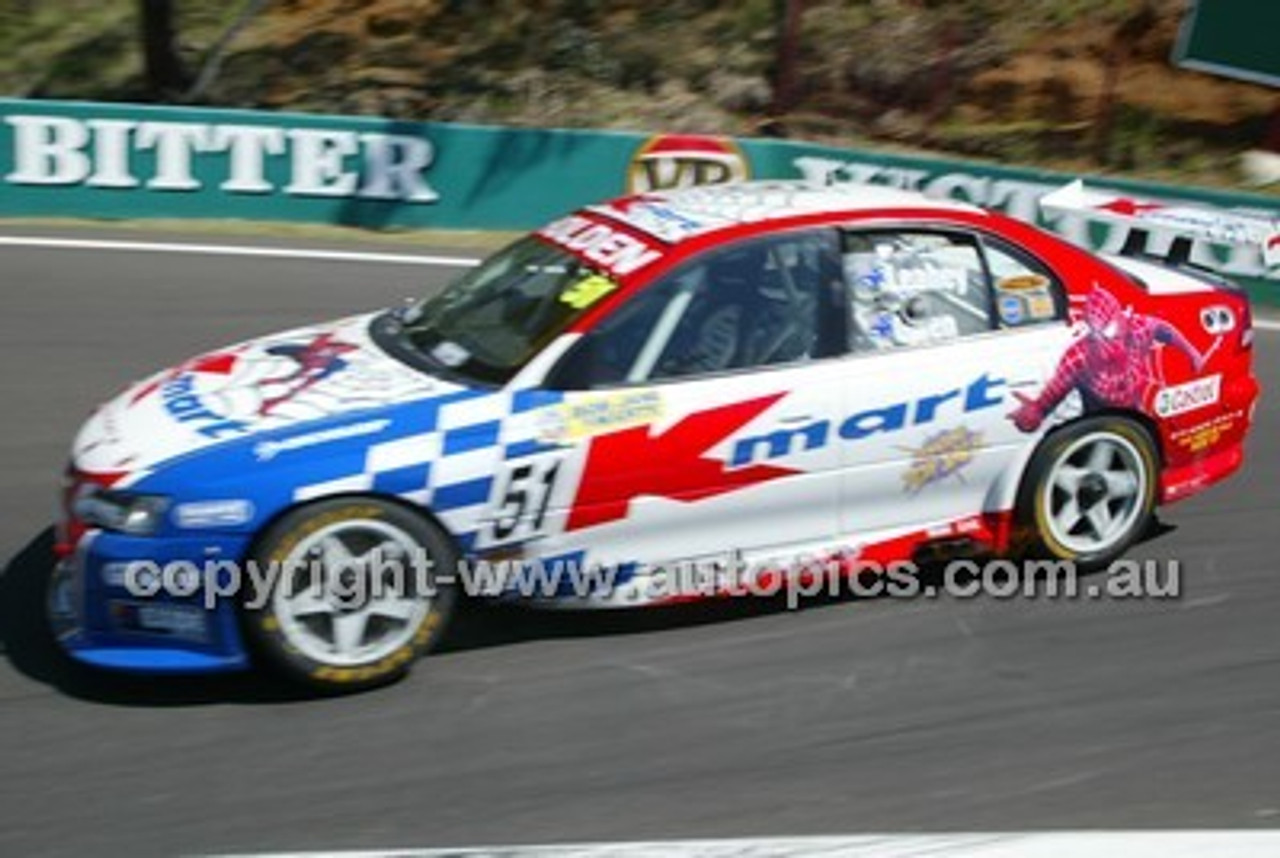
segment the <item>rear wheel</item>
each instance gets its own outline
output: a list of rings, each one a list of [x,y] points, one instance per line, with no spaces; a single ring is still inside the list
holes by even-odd
[[[1102,566],[1115,560],[1144,533],[1151,520],[1155,502],[1158,471],[1152,440],[1144,428],[1132,421],[1116,415],[1084,418],[1049,435],[1033,457],[1025,476],[1018,510],[1023,524],[1033,528],[1041,544],[1051,555],[1087,566]]]
[[[450,540],[440,529],[405,508],[376,499],[336,499],[303,506],[287,514],[262,537],[255,560],[273,575],[269,594],[249,594],[242,610],[246,635],[270,665],[311,686],[327,689],[357,689],[385,683],[402,675],[440,639],[455,604],[454,589],[438,584],[437,571],[454,569],[457,556]]]

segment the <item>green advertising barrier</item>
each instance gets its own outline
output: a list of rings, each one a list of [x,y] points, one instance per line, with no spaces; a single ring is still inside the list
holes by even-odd
[[[203,110],[63,102],[0,100],[0,216],[79,216],[97,218],[219,218],[296,221],[382,228],[521,229],[561,214],[588,200],[619,194],[627,159],[643,137],[592,132],[487,128],[443,124],[244,111]]]
[[[1038,199],[1074,176],[968,162],[820,146],[789,141],[591,131],[509,128],[266,112],[0,99],[0,217],[203,218],[304,222],[378,228],[517,230],[532,228],[584,204],[625,193],[747,178],[791,178],[883,184],[967,201],[1035,222],[1097,250],[1118,251],[1125,230],[1069,215],[1045,216]],[[1280,216],[1277,199],[1098,178],[1090,183],[1139,195]],[[1192,260],[1252,284],[1255,296],[1269,300],[1280,288],[1260,281],[1267,273],[1258,249],[1198,244]]]

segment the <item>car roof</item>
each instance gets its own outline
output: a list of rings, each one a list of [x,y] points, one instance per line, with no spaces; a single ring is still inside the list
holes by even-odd
[[[765,224],[809,216],[850,214],[855,215],[902,209],[979,214],[984,210],[961,202],[932,199],[920,193],[873,185],[849,183],[823,185],[800,181],[768,180],[691,187],[636,195],[589,207],[588,211],[620,221],[639,231],[669,244],[748,224]]]

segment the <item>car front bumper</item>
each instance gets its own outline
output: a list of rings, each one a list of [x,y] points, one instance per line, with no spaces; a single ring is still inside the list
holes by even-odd
[[[239,631],[234,597],[208,598],[203,577],[196,578],[202,585],[190,595],[177,597],[162,590],[153,595],[141,595],[126,586],[126,569],[130,563],[145,562],[161,569],[194,569],[202,573],[212,558],[239,559],[248,539],[241,536],[154,539],[89,529],[58,561],[49,585],[48,610],[51,627],[62,648],[76,660],[95,667],[142,673],[208,673],[241,670],[250,664]]]

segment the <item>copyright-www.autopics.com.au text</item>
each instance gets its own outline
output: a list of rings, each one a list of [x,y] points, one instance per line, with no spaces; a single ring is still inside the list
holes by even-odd
[[[845,558],[800,561],[792,564],[752,563],[731,557],[644,566],[637,564],[588,564],[571,560],[464,560],[452,568],[439,568],[428,555],[384,557],[375,550],[338,569],[315,560],[286,563],[214,561],[133,562],[113,565],[105,575],[107,585],[125,588],[132,596],[200,600],[211,609],[222,599],[237,599],[251,609],[263,608],[271,600],[307,600],[318,609],[357,610],[374,602],[432,597],[443,588],[453,588],[471,596],[541,601],[564,600],[619,606],[727,597],[785,598],[787,608],[797,608],[812,599],[850,597],[916,599],[922,598],[1091,600],[1175,599],[1183,595],[1182,566],[1178,560],[1120,559],[1103,570],[1086,570],[1069,560],[959,559],[925,568],[906,560],[885,563]]]

